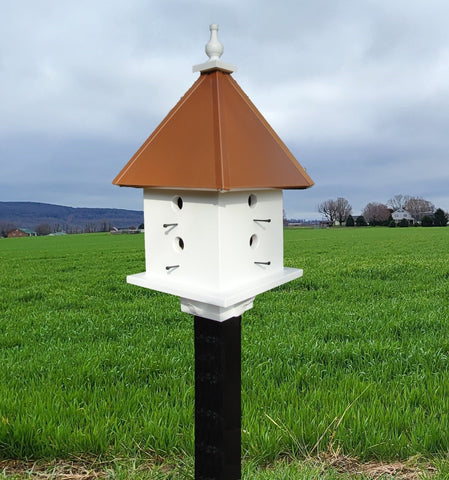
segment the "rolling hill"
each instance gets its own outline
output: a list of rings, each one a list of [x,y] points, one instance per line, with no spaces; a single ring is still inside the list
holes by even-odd
[[[68,232],[91,231],[108,231],[111,227],[122,228],[126,228],[132,226],[139,227],[143,222],[143,211],[138,211],[121,209],[105,208],[77,208],[51,204],[32,202],[0,202],[0,224],[4,226],[13,226],[19,228],[26,228],[35,229],[37,226],[46,224],[50,226],[53,231],[58,231],[63,230]]]

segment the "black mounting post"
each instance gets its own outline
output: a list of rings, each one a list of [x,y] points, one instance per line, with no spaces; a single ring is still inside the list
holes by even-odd
[[[195,347],[195,480],[239,480],[241,476],[241,315],[221,322],[195,316],[194,321]]]

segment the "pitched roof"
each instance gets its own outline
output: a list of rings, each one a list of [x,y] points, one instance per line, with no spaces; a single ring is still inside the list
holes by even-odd
[[[114,180],[114,184],[122,186],[145,187],[169,187],[199,189],[225,190],[251,188],[303,189],[312,186],[313,182],[282,141],[229,73],[216,69],[202,74],[130,160]]]

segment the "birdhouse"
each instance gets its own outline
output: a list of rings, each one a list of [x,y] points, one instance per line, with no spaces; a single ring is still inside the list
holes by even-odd
[[[182,310],[195,315],[220,321],[236,316],[251,308],[256,295],[301,276],[302,270],[283,267],[283,212],[282,189],[303,189],[312,186],[313,182],[285,145],[232,77],[235,67],[219,60],[224,49],[217,38],[218,25],[210,26],[211,38],[205,49],[209,59],[206,63],[193,67],[193,72],[200,72],[200,76],[112,182],[116,185],[143,188],[145,239],[145,272],[128,276],[129,283],[179,296]]]

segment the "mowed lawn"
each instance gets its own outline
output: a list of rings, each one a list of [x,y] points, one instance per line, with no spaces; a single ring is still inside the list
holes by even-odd
[[[445,458],[449,447],[449,228],[378,228],[300,229],[285,231],[285,265],[304,269],[304,277],[257,297],[253,309],[242,316],[242,393],[243,409],[242,454],[245,462],[263,466],[284,458],[304,458],[337,451],[364,461],[375,459],[389,461],[419,456],[425,459]],[[0,459],[121,458],[179,459],[192,464],[194,383],[193,360],[193,317],[180,312],[178,298],[126,284],[125,275],[144,271],[143,235],[92,234],[68,236],[0,240]]]

